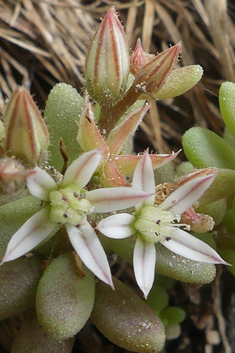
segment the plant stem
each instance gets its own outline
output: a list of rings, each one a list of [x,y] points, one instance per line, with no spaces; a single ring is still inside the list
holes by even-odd
[[[115,126],[123,115],[135,102],[138,98],[140,94],[141,93],[137,91],[135,86],[131,86],[124,97],[113,106],[101,106],[99,125],[100,132],[104,131],[104,134],[108,135],[110,132]]]

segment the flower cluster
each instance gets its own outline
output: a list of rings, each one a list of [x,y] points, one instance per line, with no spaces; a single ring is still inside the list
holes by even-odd
[[[180,223],[181,216],[198,200],[214,181],[217,172],[206,173],[202,172],[186,177],[186,181],[174,191],[161,203],[157,205],[154,175],[154,170],[173,160],[178,154],[153,154],[135,155],[122,153],[125,144],[132,136],[150,107],[141,100],[148,96],[159,98],[169,98],[183,93],[196,84],[201,77],[202,71],[198,66],[174,69],[181,49],[181,43],[175,45],[156,56],[144,52],[139,39],[133,54],[129,56],[127,42],[124,31],[118,19],[115,9],[111,8],[104,18],[93,39],[86,59],[85,72],[87,87],[90,97],[97,103],[95,108],[89,103],[85,105],[82,97],[79,98],[84,108],[80,117],[77,141],[84,153],[74,159],[68,169],[65,162],[65,173],[60,181],[54,179],[41,167],[46,159],[49,142],[49,133],[40,113],[28,92],[22,88],[17,88],[7,106],[4,119],[4,152],[12,159],[0,160],[2,190],[14,190],[15,186],[14,181],[21,186],[21,179],[26,182],[31,195],[42,201],[43,207],[23,224],[21,228],[14,234],[9,242],[1,264],[17,259],[53,236],[61,227],[65,227],[71,244],[83,262],[98,278],[114,288],[108,260],[95,229],[110,238],[119,239],[130,237],[136,238],[133,258],[135,277],[146,299],[153,284],[154,279],[156,256],[155,244],[160,243],[173,252],[191,260],[214,264],[218,263],[227,264],[213,249],[187,232],[191,227]],[[62,141],[60,151],[66,161],[70,158]],[[31,170],[26,170],[18,164],[18,160]],[[14,180],[9,177],[14,174]],[[54,110],[51,115],[55,117]]]
[[[119,239],[125,238],[133,235],[137,237],[133,260],[136,279],[146,298],[153,284],[156,258],[155,243],[159,242],[172,251],[192,260],[209,263],[219,263],[226,264],[216,252],[206,244],[186,232],[180,227],[185,227],[189,230],[188,226],[179,223],[181,214],[194,204],[197,199],[208,189],[215,177],[215,173],[193,178],[171,194],[159,205],[155,205],[155,186],[153,169],[151,160],[147,152],[140,158],[134,173],[132,187],[118,187],[102,188],[88,191],[84,189],[102,160],[102,152],[98,149],[86,153],[73,162],[66,172],[62,182],[56,183],[48,173],[38,167],[32,170],[27,180],[28,188],[33,196],[38,198],[44,202],[44,207],[27,221],[14,235],[9,242],[6,252],[1,263],[13,260],[27,253],[64,225],[72,245],[86,266],[100,279],[113,287],[111,275],[106,255],[90,222],[92,215],[96,213],[108,213],[129,208],[135,206],[135,212],[123,213],[112,215],[100,221],[96,228],[98,230],[108,237]]]

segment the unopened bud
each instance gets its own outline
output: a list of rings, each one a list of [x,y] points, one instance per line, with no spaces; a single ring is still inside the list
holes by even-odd
[[[93,38],[86,58],[85,69],[86,82],[88,91],[92,98],[102,105],[109,104],[111,105],[120,99],[124,93],[129,73],[129,57],[126,37],[122,26],[119,20],[114,7],[112,7],[107,13],[97,30]]]
[[[15,157],[22,162],[25,166],[30,167],[41,164],[46,160],[49,143],[49,134],[45,123],[40,112],[27,89],[18,86],[13,93],[6,107],[4,116],[5,136],[5,151],[7,155]]]
[[[147,53],[145,52],[144,51],[142,47],[141,40],[139,39],[138,38],[136,46],[130,58],[130,72],[135,76],[137,75],[141,68],[154,58],[156,56]]]
[[[0,159],[0,192],[4,194],[10,194],[15,192],[21,188],[26,182],[26,178],[28,174],[28,170],[25,169],[19,162],[12,158],[2,158],[4,159]]]
[[[181,220],[179,221],[190,226],[190,230],[195,232],[198,233],[204,233],[212,230],[213,228],[215,223],[212,217],[208,215],[199,213],[196,213],[193,207],[191,207],[181,215]]]
[[[181,44],[179,43],[161,53],[151,60],[141,68],[137,74],[135,79],[134,84],[138,90],[143,92],[149,94],[153,95],[157,93],[163,85],[167,77],[173,69],[178,59],[179,54],[181,49]]]

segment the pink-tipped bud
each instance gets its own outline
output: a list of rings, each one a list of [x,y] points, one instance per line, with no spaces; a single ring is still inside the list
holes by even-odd
[[[167,77],[173,69],[178,59],[179,54],[181,49],[181,44],[179,43],[161,53],[151,60],[141,68],[137,74],[135,79],[134,84],[138,90],[143,91],[143,93],[147,93],[153,95],[157,93],[163,85]]]
[[[204,233],[212,230],[214,226],[215,223],[212,217],[208,215],[199,213],[196,213],[193,207],[191,207],[181,215],[181,219],[180,222],[186,224],[190,226],[190,230],[195,232],[198,233]]]
[[[135,48],[130,58],[130,72],[135,76],[136,76],[140,69],[146,64],[154,58],[156,56],[147,53],[143,50],[140,38],[137,41],[136,47]]]
[[[4,194],[10,194],[15,192],[21,188],[25,183],[26,185],[26,178],[28,174],[28,170],[25,169],[19,162],[12,158],[2,158],[4,159],[0,159],[0,192]]]
[[[27,89],[18,86],[13,93],[6,107],[4,116],[5,138],[5,151],[7,155],[17,157],[25,166],[30,167],[42,164],[45,160],[47,156],[47,151],[49,144],[49,134],[45,123],[40,112]]]
[[[126,37],[122,26],[119,20],[114,7],[112,7],[107,13],[97,30],[93,38],[86,58],[85,69],[86,82],[88,91],[92,98],[102,105],[114,103],[121,98],[125,90],[126,85],[129,73],[129,57]]]

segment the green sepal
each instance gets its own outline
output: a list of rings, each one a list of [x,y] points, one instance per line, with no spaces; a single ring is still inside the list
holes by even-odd
[[[89,270],[84,267],[83,270],[85,275],[82,279],[79,275],[78,268],[76,268],[75,260],[72,254],[68,253],[65,253],[52,261],[45,271],[39,283],[36,298],[36,311],[41,326],[50,336],[58,340],[65,340],[72,337],[81,330],[89,318],[94,304],[95,288],[95,281],[94,276]]]
[[[219,92],[219,100],[220,110],[225,124],[233,136],[235,136],[235,84],[232,82],[223,82],[221,86]]]
[[[63,164],[63,159],[60,152],[59,147],[60,138],[62,137],[66,148],[67,153],[71,163],[74,159],[78,158],[82,151],[77,142],[76,139],[78,131],[78,124],[79,118],[84,106],[84,100],[77,91],[77,90],[70,85],[65,83],[59,83],[53,87],[48,97],[46,104],[44,115],[50,135],[49,157],[48,162],[59,171],[61,171]]]
[[[26,196],[28,197],[21,198],[11,202],[5,205],[0,206],[0,259],[4,255],[7,245],[10,239],[17,230],[35,213],[40,210],[40,206],[41,202],[40,200],[31,196]]]
[[[235,150],[222,138],[213,132],[207,129],[200,127],[193,127],[186,132],[183,136],[182,142],[184,151],[188,159],[195,167],[200,168],[213,167],[222,168],[235,169]]]
[[[113,278],[115,290],[113,290],[103,282],[98,282],[96,286],[96,295],[94,307],[91,317],[92,320],[97,327],[110,341],[119,346],[128,350],[139,353],[147,353],[158,352],[162,349],[165,339],[164,327],[162,323],[153,311],[149,308],[145,302],[141,299],[128,287],[117,279]]]
[[[0,284],[1,282],[0,291],[0,320],[16,315],[34,306],[37,286],[41,275],[40,262],[37,256],[32,256],[30,257],[22,257],[14,261],[9,262],[4,264],[0,267]]]
[[[29,318],[25,319],[24,318],[24,322],[21,328],[15,337],[11,351],[11,353],[59,353],[70,353],[72,350],[74,342],[74,338],[67,340],[63,342],[56,340],[48,336],[42,328],[39,323],[36,317]]]

